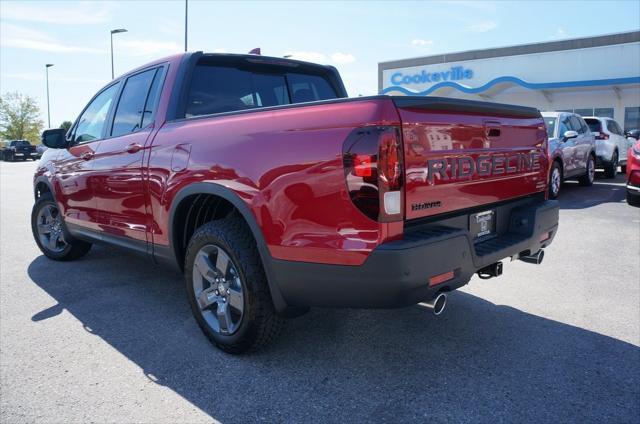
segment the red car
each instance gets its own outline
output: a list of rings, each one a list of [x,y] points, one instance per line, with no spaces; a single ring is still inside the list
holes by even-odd
[[[538,110],[532,108],[430,97],[348,97],[335,68],[285,59],[249,55],[205,54],[198,52],[162,59],[130,72],[107,85],[86,106],[66,136],[63,130],[45,130],[42,141],[48,146],[35,176],[32,227],[36,242],[45,255],[56,260],[73,260],[87,253],[92,243],[105,242],[146,254],[155,261],[169,261],[185,272],[187,292],[196,320],[208,337],[223,350],[236,353],[260,347],[277,333],[285,316],[300,314],[312,306],[337,307],[395,307],[425,302],[439,314],[447,301],[445,293],[465,285],[476,272],[486,279],[502,273],[501,258],[513,258],[539,264],[558,227],[558,203],[546,199],[548,168],[546,128]]]
[[[626,195],[628,204],[636,206],[640,206],[640,142],[636,142],[628,151],[628,159],[626,171],[627,179],[627,190]]]

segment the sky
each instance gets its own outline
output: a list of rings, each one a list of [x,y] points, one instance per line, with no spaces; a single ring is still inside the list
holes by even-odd
[[[189,0],[188,47],[190,51],[245,53],[259,46],[263,55],[276,56],[291,55],[295,58],[336,66],[341,73],[350,96],[377,94],[377,62],[437,54],[640,30],[640,1],[427,1],[415,2],[387,1],[350,2],[346,1],[276,1],[234,2]],[[37,98],[46,127],[46,96],[45,63],[55,64],[49,70],[51,126],[56,128],[64,120],[74,121],[89,99],[111,79],[110,30],[124,27],[128,32],[114,35],[114,58],[116,75],[155,59],[184,51],[184,0],[87,2],[21,1],[1,0],[0,5],[0,93],[18,91]]]

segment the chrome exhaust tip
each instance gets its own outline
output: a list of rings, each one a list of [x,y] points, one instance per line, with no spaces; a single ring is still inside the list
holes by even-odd
[[[536,264],[541,264],[543,260],[544,256],[544,250],[540,249],[539,251],[533,254],[529,255],[520,256],[519,259],[527,263]]]
[[[446,305],[447,300],[447,296],[445,293],[439,292],[434,298],[429,301],[424,303],[425,306],[431,310],[436,316],[441,314],[444,310]]]

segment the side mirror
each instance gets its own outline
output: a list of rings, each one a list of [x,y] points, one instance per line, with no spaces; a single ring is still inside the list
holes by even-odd
[[[41,140],[44,145],[50,148],[59,149],[66,148],[68,144],[66,137],[66,130],[62,128],[53,129],[45,130],[42,134]]]
[[[572,130],[567,130],[563,135],[563,141],[566,141],[570,139],[578,137],[578,133],[577,132]]]

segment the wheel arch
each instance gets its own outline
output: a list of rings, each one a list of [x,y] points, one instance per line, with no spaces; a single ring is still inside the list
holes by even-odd
[[[51,194],[55,201],[56,198],[55,192],[51,183],[45,176],[40,176],[35,179],[33,184],[34,196],[34,200],[36,200],[46,193]]]
[[[559,165],[561,174],[561,178],[564,179],[564,163],[561,156],[559,155],[557,155],[552,158],[551,163],[557,162]]]
[[[171,255],[180,269],[184,272],[184,258],[186,251],[183,240],[188,222],[179,222],[181,217],[191,200],[205,202],[202,200],[197,200],[199,195],[201,199],[205,196],[211,196],[223,202],[223,207],[231,206],[233,210],[228,213],[237,212],[243,219],[254,239],[266,274],[274,306],[279,311],[284,311],[287,306],[277,284],[272,266],[272,258],[260,227],[254,215],[247,204],[232,190],[219,184],[199,182],[191,184],[179,190],[172,200],[168,220],[168,232]],[[158,247],[154,246],[154,256]],[[181,224],[185,227],[180,228]]]

